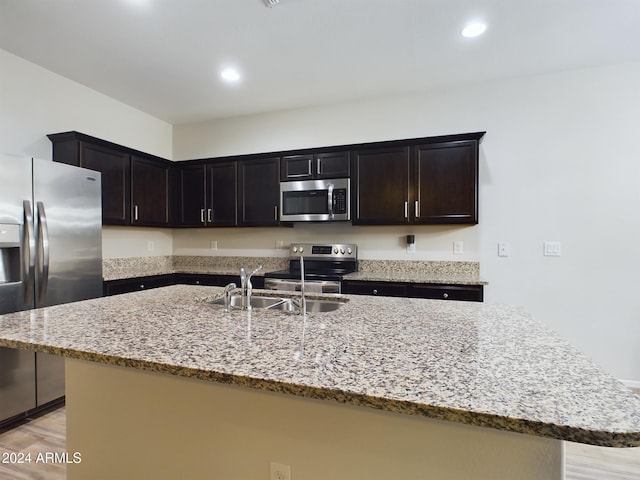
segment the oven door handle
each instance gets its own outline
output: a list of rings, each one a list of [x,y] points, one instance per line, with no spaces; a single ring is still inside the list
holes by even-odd
[[[328,185],[328,211],[331,219],[332,218],[334,217],[333,202],[333,194],[334,186],[331,182]]]

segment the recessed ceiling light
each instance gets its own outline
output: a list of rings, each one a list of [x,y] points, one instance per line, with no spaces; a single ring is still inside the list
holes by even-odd
[[[482,23],[473,23],[468,25],[462,30],[461,34],[465,37],[469,38],[476,37],[483,34],[486,30],[487,26]]]
[[[239,81],[241,77],[239,72],[235,69],[231,68],[226,68],[220,74],[223,79],[228,82],[233,83],[234,83]]]

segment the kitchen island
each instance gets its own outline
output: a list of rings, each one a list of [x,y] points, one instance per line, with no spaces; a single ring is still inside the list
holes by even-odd
[[[222,288],[180,285],[0,316],[0,345],[67,356],[68,451],[82,453],[82,462],[68,466],[68,478],[268,478],[270,461],[291,465],[292,479],[341,478],[540,479],[563,479],[563,440],[615,447],[640,446],[640,399],[552,331],[518,308],[420,299],[343,296],[344,306],[332,312],[311,314],[307,317],[271,310],[235,311],[228,313],[206,301],[222,294]]]

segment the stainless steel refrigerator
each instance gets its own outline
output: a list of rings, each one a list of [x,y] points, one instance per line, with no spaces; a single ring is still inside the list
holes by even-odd
[[[17,156],[0,154],[0,315],[8,313],[98,297],[102,295],[101,198],[101,173],[60,163]],[[64,396],[64,363],[61,357],[0,347],[0,423],[54,401]]]

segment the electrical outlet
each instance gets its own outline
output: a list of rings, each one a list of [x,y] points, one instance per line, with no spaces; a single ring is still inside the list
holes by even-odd
[[[270,462],[270,480],[291,480],[291,469],[290,465],[281,464],[276,462]]]
[[[507,242],[498,242],[498,256],[501,257],[506,257],[510,256],[510,244]]]
[[[453,253],[457,255],[462,255],[464,252],[463,241],[454,241],[453,244]]]
[[[149,252],[154,251],[154,241],[149,240],[147,245],[147,249]]]
[[[406,250],[406,252],[412,254],[416,253],[416,246],[414,242],[413,244],[411,244],[407,245]]]
[[[218,241],[216,240],[211,240],[210,245],[211,250],[218,250]]]
[[[284,248],[284,244],[283,240],[276,240],[275,243],[275,248],[278,249],[282,249]]]

